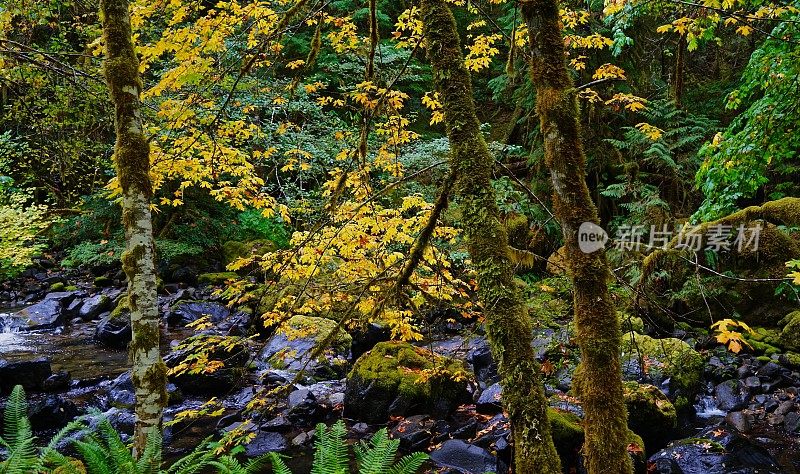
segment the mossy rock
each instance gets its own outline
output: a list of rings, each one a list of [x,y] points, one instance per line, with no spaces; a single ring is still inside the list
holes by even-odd
[[[466,370],[461,361],[433,354],[429,350],[403,342],[390,341],[377,343],[374,348],[360,357],[347,377],[344,405],[344,416],[371,423],[384,423],[392,416],[405,416],[415,414],[434,414],[442,418],[453,412],[459,405],[471,402],[471,394],[467,391]]]
[[[56,282],[51,284],[49,288],[49,292],[61,292],[66,290],[66,284],[62,282]]]
[[[800,311],[795,311],[788,314],[781,322],[783,324],[783,328],[779,336],[779,344],[790,351],[800,352]]]
[[[623,337],[623,341],[621,354],[623,370],[626,379],[633,380],[642,379],[645,375],[658,385],[667,378],[671,378],[669,395],[673,400],[676,396],[693,394],[698,388],[705,364],[704,358],[684,341],[674,338],[657,339],[637,333],[626,333]],[[646,361],[647,373],[643,373],[641,361]]]
[[[210,285],[217,286],[224,285],[227,281],[236,279],[240,278],[238,274],[234,272],[216,272],[214,273],[203,273],[198,276],[198,284],[203,285]]]
[[[675,407],[661,390],[652,385],[633,382],[625,382],[624,387],[624,396],[628,411],[628,425],[630,429],[642,436],[646,445],[652,450],[657,450],[666,445],[668,441],[672,438],[672,434],[677,425],[677,413]]]
[[[642,333],[644,330],[644,323],[642,318],[624,312],[618,311],[617,315],[620,322],[620,326],[624,332],[628,332],[633,331],[633,332]]]
[[[113,279],[107,276],[99,276],[95,278],[94,279],[93,283],[95,287],[100,288],[111,287],[113,284]]]
[[[548,417],[554,444],[561,460],[563,472],[583,472],[581,452],[585,437],[581,419],[576,415],[570,412],[548,407]],[[643,472],[645,465],[645,443],[641,437],[632,431],[628,429],[628,451],[632,458],[636,473]]]
[[[340,329],[332,342],[316,360],[309,360],[318,344],[324,341],[337,327],[337,323],[329,319],[311,316],[295,315],[288,320],[276,333],[271,336],[257,358],[257,363],[261,368],[299,371],[305,367],[306,374],[313,379],[321,379],[341,377],[345,375],[352,337],[345,331]]]
[[[272,241],[264,239],[244,242],[238,241],[228,241],[223,244],[222,249],[223,263],[226,266],[240,258],[249,256],[257,252],[263,254],[276,251],[278,246]]]

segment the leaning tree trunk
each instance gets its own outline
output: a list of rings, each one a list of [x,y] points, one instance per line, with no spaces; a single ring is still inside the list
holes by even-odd
[[[454,17],[444,0],[421,0],[421,10],[428,55],[432,65],[436,87],[441,95],[451,152],[451,165],[457,176],[456,190],[463,210],[463,224],[470,254],[478,276],[479,295],[484,308],[488,338],[496,361],[503,388],[503,402],[510,419],[515,449],[514,461],[516,473],[560,473],[560,461],[554,447],[547,417],[547,404],[539,375],[540,369],[531,345],[532,329],[525,302],[515,281],[506,231],[500,220],[500,214],[490,182],[493,160],[481,133],[473,100],[470,74],[465,67]]]
[[[585,158],[581,143],[576,91],[566,67],[564,43],[557,0],[527,0],[522,2],[522,13],[529,30],[530,52],[529,56],[531,77],[537,93],[536,103],[545,149],[545,162],[550,171],[554,192],[554,212],[562,228],[566,249],[567,270],[573,280],[576,333],[581,355],[581,363],[575,377],[575,388],[585,410],[585,466],[590,474],[628,473],[632,471],[632,463],[627,451],[628,428],[626,407],[624,402],[619,355],[622,336],[619,323],[608,290],[608,281],[611,277],[604,249],[585,254],[579,249],[578,230],[583,222],[599,223],[597,210],[590,196],[585,177]]]
[[[134,452],[139,455],[143,452],[148,436],[152,431],[161,429],[163,409],[166,403],[166,368],[159,352],[159,320],[157,308],[156,281],[154,262],[154,250],[150,203],[152,188],[150,177],[149,146],[144,134],[141,115],[140,94],[142,85],[139,73],[139,63],[133,44],[128,0],[101,0],[101,14],[106,52],[104,67],[105,76],[115,108],[116,145],[114,155],[118,178],[122,191],[122,219],[126,237],[126,250],[121,257],[123,269],[128,277],[128,297],[133,338],[130,347],[132,366],[132,376],[136,397],[136,425],[134,441]]]

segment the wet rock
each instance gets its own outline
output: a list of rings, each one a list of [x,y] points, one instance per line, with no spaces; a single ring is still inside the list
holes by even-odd
[[[348,377],[344,402],[344,415],[368,423],[383,423],[392,415],[406,416],[416,414],[435,413],[442,418],[453,412],[458,405],[472,401],[465,380],[455,381],[453,375],[466,374],[461,362],[433,354],[428,350],[405,343],[397,342],[382,342],[358,359]],[[444,370],[443,374],[435,374],[425,379],[421,379],[422,372],[436,367]]]
[[[109,296],[99,293],[84,300],[77,314],[83,321],[90,321],[95,319],[102,313],[111,309],[113,305],[113,301]]]
[[[285,452],[288,448],[287,441],[282,435],[276,432],[259,430],[256,434],[255,438],[246,445],[245,446],[245,455],[249,458],[255,458],[264,455],[270,452]]]
[[[391,430],[391,437],[400,441],[401,449],[408,451],[423,451],[430,443],[433,433],[433,429],[435,421],[426,415],[413,415],[402,420]]]
[[[502,411],[502,388],[499,383],[495,383],[484,390],[477,401],[476,408],[479,413],[488,414],[495,414]]]
[[[167,315],[167,323],[171,326],[185,326],[203,317],[208,317],[212,323],[218,323],[231,315],[231,310],[225,306],[217,303],[202,301],[182,301],[177,303]]]
[[[744,437],[721,428],[710,428],[697,437],[672,442],[667,448],[651,456],[648,461],[648,473],[659,474],[778,474],[783,471],[765,449],[754,444]]]
[[[29,404],[29,418],[32,426],[35,430],[58,429],[63,427],[78,416],[78,410],[76,405],[70,400],[62,396],[56,395],[51,395],[39,400],[32,400]]]
[[[717,385],[714,390],[714,393],[718,403],[719,408],[725,411],[731,411],[740,409],[745,407],[746,403],[739,389],[737,381],[731,380]]]
[[[128,296],[123,296],[118,302],[116,308],[101,319],[97,325],[94,337],[97,342],[110,347],[119,348],[125,348],[132,338],[132,334],[130,322],[130,312]]]
[[[498,381],[497,367],[494,361],[489,344],[485,339],[479,339],[473,346],[466,359],[473,366],[473,370],[476,376],[479,381],[490,385]]]
[[[389,330],[386,326],[376,323],[370,323],[364,328],[352,333],[351,356],[351,360],[355,360],[363,354],[373,348],[377,343],[387,341],[391,339],[391,335]]]
[[[792,412],[787,414],[784,418],[784,427],[787,432],[792,433],[796,433],[800,432],[800,414],[796,412]]]
[[[9,393],[16,385],[20,385],[26,390],[36,390],[43,389],[45,382],[52,374],[50,359],[46,358],[38,358],[33,360],[12,362],[0,359],[0,392],[5,393]]]
[[[63,307],[62,299],[45,299],[15,313],[15,317],[20,321],[18,328],[30,330],[41,329],[52,329],[63,324],[64,320]]]
[[[313,351],[317,344],[326,338],[336,327],[336,322],[330,319],[297,315],[289,319],[287,325],[271,337],[257,357],[256,362],[261,369],[279,369],[297,372],[306,366],[306,373],[316,380],[323,380],[342,377],[346,373],[348,356],[352,339],[350,335],[340,330],[332,345],[318,359],[310,360]]]
[[[238,338],[232,340],[225,336],[219,336],[204,334],[199,334],[186,339],[172,352],[164,357],[164,361],[169,368],[175,367],[197,351],[203,351],[210,363],[221,364],[221,367],[209,372],[196,373],[184,372],[171,376],[170,380],[184,393],[219,394],[227,392],[233,388],[243,379],[250,357],[247,345]]]
[[[46,379],[42,384],[42,389],[46,391],[55,391],[64,389],[69,386],[70,378],[70,374],[65,371],[60,371],[55,373]]]
[[[461,440],[448,440],[430,454],[431,460],[438,467],[454,469],[461,474],[475,474],[494,473],[498,472],[496,458],[484,449],[474,445],[469,444]]]
[[[739,411],[727,413],[725,420],[727,424],[742,433],[746,433],[750,431],[752,424],[751,416],[749,416],[743,412]]]

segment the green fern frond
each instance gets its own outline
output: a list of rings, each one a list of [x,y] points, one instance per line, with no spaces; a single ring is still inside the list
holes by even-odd
[[[427,454],[420,452],[415,452],[402,458],[389,470],[389,474],[415,474],[429,458]]]
[[[399,446],[399,440],[393,440],[389,439],[387,430],[384,427],[373,435],[368,445],[362,444],[361,457],[359,460],[359,474],[386,474],[389,470],[393,463]]]
[[[148,436],[145,449],[136,464],[137,474],[159,474],[162,460],[162,448],[163,438],[161,434],[158,430],[152,430]]]
[[[272,466],[272,474],[293,474],[283,460],[282,456],[276,453],[272,452],[267,454]]]

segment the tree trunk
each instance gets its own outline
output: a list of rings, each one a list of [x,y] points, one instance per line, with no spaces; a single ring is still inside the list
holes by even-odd
[[[674,97],[676,108],[682,108],[682,100],[684,89],[684,84],[685,58],[687,47],[686,35],[681,35],[678,42],[677,48],[674,83]]]
[[[101,0],[101,14],[106,52],[104,71],[111,98],[115,106],[115,120],[116,140],[114,157],[122,194],[122,219],[126,237],[126,249],[121,258],[123,268],[128,278],[128,294],[133,337],[130,347],[132,366],[132,376],[136,397],[136,425],[134,441],[134,453],[139,456],[144,450],[148,435],[155,430],[161,431],[163,408],[166,403],[166,367],[160,356],[159,347],[160,330],[157,303],[153,236],[150,206],[152,187],[149,175],[149,145],[144,135],[141,115],[140,94],[142,85],[138,70],[139,64],[133,45],[128,0]]]
[[[626,407],[624,402],[619,355],[621,340],[621,330],[609,293],[607,284],[610,273],[604,249],[585,254],[578,246],[578,230],[582,222],[598,223],[597,210],[591,198],[585,177],[585,158],[581,143],[576,93],[565,63],[565,50],[557,0],[527,0],[522,3],[522,12],[529,29],[531,78],[537,92],[536,105],[545,147],[545,162],[550,171],[554,192],[554,212],[562,228],[566,249],[567,270],[573,280],[576,332],[582,360],[574,379],[576,391],[582,402],[586,413],[584,424],[586,436],[584,450],[586,468],[590,474],[627,473],[632,472],[632,463],[627,451],[628,432]]]
[[[493,161],[480,130],[472,95],[471,77],[465,67],[454,17],[444,0],[422,0],[421,5],[424,32],[437,90],[441,94],[451,151],[451,165],[457,176],[456,189],[463,211],[463,222],[470,254],[478,276],[479,296],[483,304],[488,338],[496,361],[503,388],[503,402],[511,422],[515,451],[514,460],[516,473],[561,473],[560,462],[553,444],[547,416],[547,404],[539,377],[540,368],[531,345],[532,329],[527,309],[519,288],[515,282],[506,231],[500,220],[500,214],[490,181]]]

